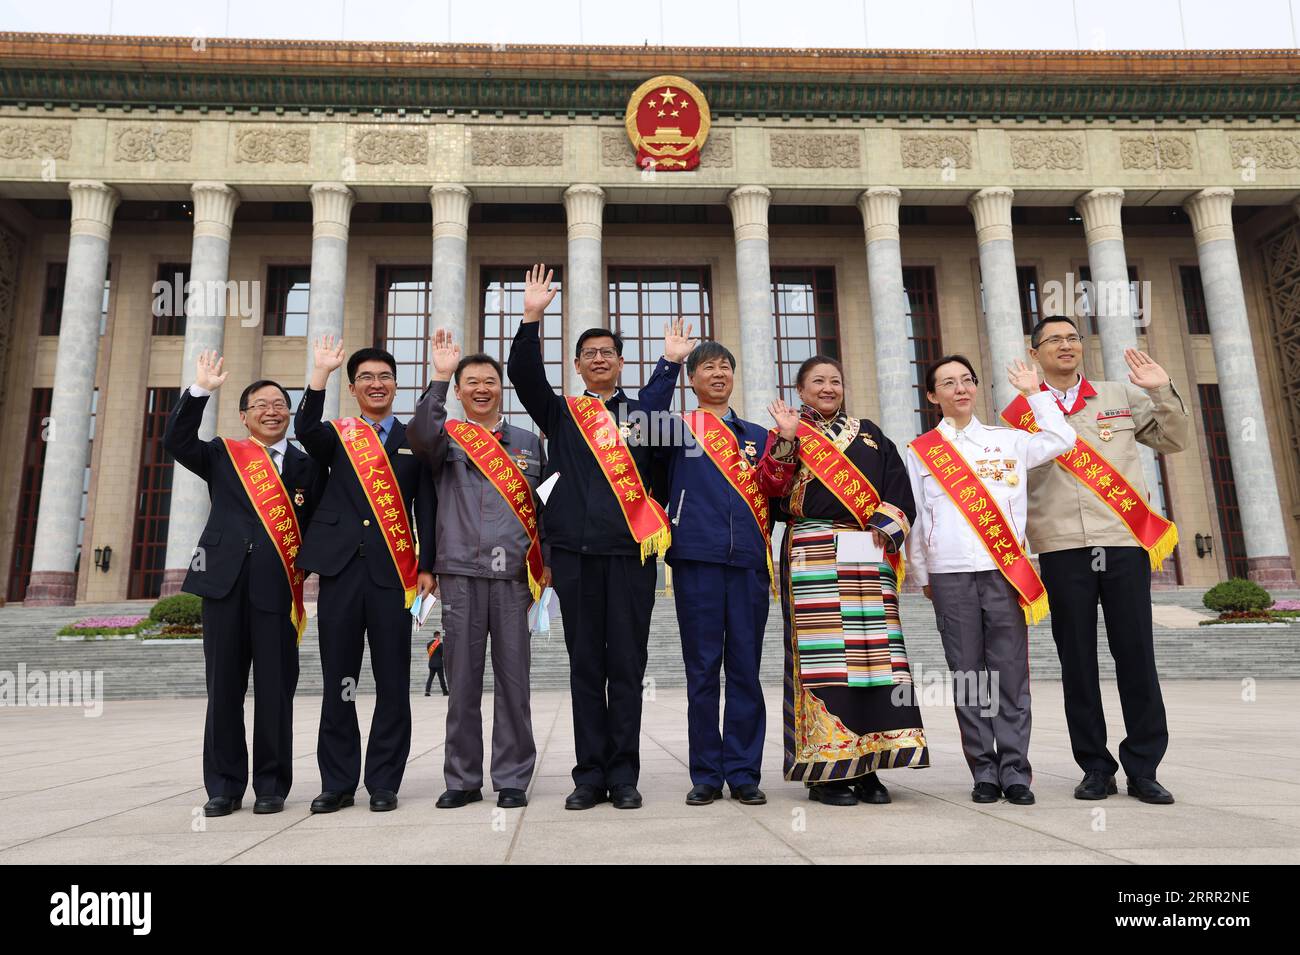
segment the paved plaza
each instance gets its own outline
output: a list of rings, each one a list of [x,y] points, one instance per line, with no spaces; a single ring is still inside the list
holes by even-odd
[[[803,788],[780,779],[780,691],[770,688],[763,785],[770,799],[765,807],[744,807],[729,800],[706,807],[687,807],[686,694],[679,688],[658,689],[645,706],[642,736],[642,811],[618,811],[605,804],[585,813],[564,810],[573,752],[569,699],[563,690],[541,690],[532,696],[539,759],[526,810],[498,811],[492,799],[458,810],[436,810],[433,803],[442,789],[444,697],[413,695],[414,731],[410,761],[397,811],[379,815],[360,805],[333,815],[312,816],[307,808],[319,785],[314,754],[319,696],[301,693],[296,703],[295,784],[283,814],[254,816],[249,792],[244,809],[227,818],[202,818],[201,755],[203,699],[109,700],[97,719],[72,708],[26,707],[0,709],[0,863],[740,863],[1300,863],[1300,680],[1278,679],[1251,684],[1227,679],[1165,682],[1172,743],[1159,777],[1179,799],[1173,807],[1146,806],[1122,794],[1097,804],[1070,798],[1079,774],[1069,754],[1059,682],[1035,682],[1033,746],[1035,807],[971,804],[970,779],[959,750],[954,715],[941,700],[922,707],[933,767],[882,773],[895,801],[889,806],[826,807],[807,801]],[[1113,684],[1105,686],[1112,730],[1119,730],[1119,706]],[[364,735],[374,698],[364,694],[359,703]],[[485,698],[485,734],[490,734],[491,697]]]

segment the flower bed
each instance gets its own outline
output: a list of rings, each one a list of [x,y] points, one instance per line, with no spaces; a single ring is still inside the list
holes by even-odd
[[[58,633],[59,636],[78,636],[89,638],[112,636],[136,635],[150,625],[148,617],[144,615],[123,615],[123,616],[89,617],[63,627]]]

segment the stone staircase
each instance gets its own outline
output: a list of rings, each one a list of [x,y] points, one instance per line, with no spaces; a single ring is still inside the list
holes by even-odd
[[[63,625],[88,616],[148,612],[149,601],[60,608],[25,608],[19,605],[0,607],[0,671],[16,672],[21,663],[30,671],[103,670],[106,699],[132,699],[204,695],[204,664],[201,644],[167,644],[134,640],[60,641],[54,636]],[[1175,617],[1184,625],[1155,627],[1156,657],[1164,679],[1300,678],[1300,624],[1274,629],[1203,628],[1186,625],[1189,610],[1200,610],[1200,590],[1162,591],[1154,595],[1157,617]],[[673,599],[660,596],[652,619],[647,676],[665,688],[685,685]],[[945,664],[932,610],[923,596],[903,595],[902,618],[910,658],[917,673],[943,671]],[[551,633],[533,639],[532,684],[535,689],[568,688],[568,661],[559,621],[554,619]],[[1059,665],[1047,620],[1030,631],[1030,663],[1035,680],[1059,680]],[[767,630],[762,672],[765,683],[780,684],[783,661],[780,607],[773,602]],[[311,619],[302,643],[299,692],[317,694],[322,686],[315,618]],[[412,639],[412,690],[421,693],[427,673],[424,643],[440,624],[437,611]],[[1114,676],[1104,631],[1099,637],[1099,665],[1104,678]],[[364,694],[373,688],[368,659],[363,662],[361,689]],[[1184,608],[1171,614],[1161,608]]]

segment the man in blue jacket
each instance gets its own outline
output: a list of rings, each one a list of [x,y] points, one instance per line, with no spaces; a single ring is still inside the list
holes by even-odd
[[[672,544],[665,557],[673,571],[673,585],[688,686],[688,730],[691,788],[686,803],[706,806],[721,797],[724,779],[734,799],[759,806],[767,801],[758,785],[765,732],[765,709],[759,671],[771,586],[769,493],[774,493],[795,464],[798,415],[778,400],[768,407],[780,430],[771,441],[767,428],[739,418],[728,404],[734,387],[735,358],[719,342],[705,341],[696,346],[686,359],[686,371],[700,407],[674,423],[682,425],[680,440],[662,442],[669,469]],[[659,389],[673,387],[673,380],[654,379],[641,390],[642,401],[660,403]],[[719,734],[720,671],[725,661],[726,693],[723,731]]]

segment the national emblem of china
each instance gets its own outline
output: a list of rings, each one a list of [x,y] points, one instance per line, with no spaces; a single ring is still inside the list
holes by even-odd
[[[625,121],[626,131],[636,152],[637,168],[661,171],[689,171],[699,166],[701,150],[707,138],[711,122],[708,105],[701,91],[689,81],[677,76],[661,75],[647,80],[632,94],[627,107]]]

